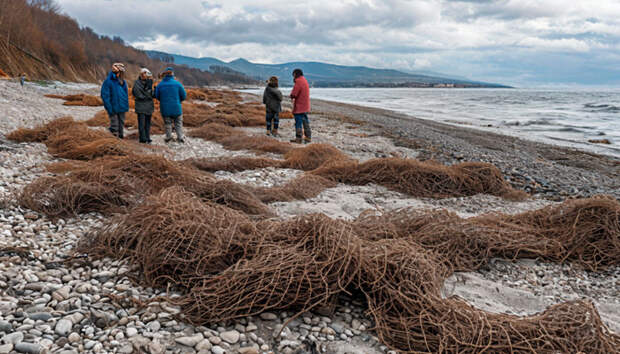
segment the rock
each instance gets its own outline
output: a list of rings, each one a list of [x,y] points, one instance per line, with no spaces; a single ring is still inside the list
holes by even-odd
[[[52,292],[52,298],[58,301],[62,301],[68,299],[71,291],[71,287],[69,286],[64,286]]]
[[[222,339],[221,338],[216,336],[211,336],[213,337],[209,337],[208,339],[212,344],[217,345],[221,343],[222,341]]]
[[[61,336],[66,336],[71,330],[73,326],[73,322],[68,319],[63,318],[56,323],[55,329],[55,333]]]
[[[46,312],[35,312],[37,313],[32,313],[28,315],[29,318],[36,321],[39,320],[43,321],[47,321],[51,319],[52,317],[52,315],[50,313]]]
[[[130,344],[125,344],[125,345],[121,347],[118,351],[118,353],[127,354],[133,353],[134,350],[132,345]]]
[[[75,343],[81,340],[81,336],[77,333],[76,332],[72,332],[68,337],[68,341],[71,343]]]
[[[5,345],[0,345],[0,354],[6,354],[10,353],[13,349],[13,344],[3,344]]]
[[[150,322],[149,322],[146,327],[152,332],[157,332],[161,329],[161,325],[159,321],[155,320]]]
[[[243,348],[239,348],[238,352],[241,354],[259,354],[259,350],[257,348],[253,347],[241,347]]]
[[[3,337],[2,337],[1,341],[6,344],[12,344],[14,345],[20,342],[24,339],[24,334],[20,331],[19,331],[12,333],[8,334]]]
[[[40,345],[35,343],[20,342],[20,343],[15,344],[14,348],[17,352],[31,354],[38,354],[40,353],[42,349]]]
[[[216,345],[211,348],[211,352],[214,354],[226,354],[226,350],[225,349],[221,347]]]
[[[195,346],[204,339],[203,335],[201,333],[191,336],[187,336],[175,338],[175,342],[189,347],[193,347]]]
[[[220,333],[219,337],[226,342],[230,344],[234,344],[238,342],[239,340],[240,334],[239,332],[235,330],[230,330],[232,331],[228,331]]]
[[[198,343],[195,347],[195,349],[199,351],[206,350],[211,350],[212,346],[212,345],[209,340],[205,339],[202,340],[202,341]]]
[[[246,332],[250,332],[255,331],[259,328],[254,324],[251,323],[249,324],[245,327]]]
[[[136,328],[130,327],[126,329],[126,334],[128,338],[130,338],[138,334],[138,330]]]
[[[278,317],[276,314],[268,312],[265,312],[260,314],[260,318],[267,321],[272,321],[278,319]]]
[[[0,321],[0,332],[4,332],[6,333],[11,332],[13,331],[13,327],[11,323],[7,321],[1,320]]]

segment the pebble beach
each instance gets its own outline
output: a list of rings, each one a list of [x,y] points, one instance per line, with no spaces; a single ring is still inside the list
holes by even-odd
[[[230,323],[214,323],[207,326],[195,326],[184,320],[171,300],[180,295],[167,290],[141,287],[137,271],[123,261],[108,259],[94,261],[73,252],[80,241],[88,238],[91,231],[102,224],[105,216],[95,213],[54,220],[17,205],[14,195],[36,178],[50,174],[44,165],[60,160],[48,154],[45,145],[36,143],[15,143],[5,139],[4,135],[20,127],[32,127],[63,116],[87,121],[103,107],[68,107],[44,94],[98,93],[98,87],[87,84],[26,84],[23,89],[15,82],[0,80],[0,229],[0,353],[246,353],[392,353],[373,333],[373,322],[358,299],[342,297],[332,313],[267,312]],[[406,118],[394,112],[315,100],[310,118],[313,129],[313,142],[328,143],[360,161],[381,157],[432,159],[447,164],[465,161],[490,162],[499,167],[512,185],[533,195],[525,201],[509,201],[489,195],[441,199],[416,198],[375,185],[355,186],[340,184],[311,199],[270,204],[280,219],[320,212],[333,218],[352,219],[367,210],[383,211],[411,207],[436,210],[447,209],[465,218],[495,212],[514,214],[555,204],[569,197],[582,197],[605,194],[620,198],[620,161],[614,158],[428,121]],[[478,308],[491,312],[524,315],[536,313],[562,301],[585,299],[594,302],[606,326],[620,334],[620,267],[612,267],[600,272],[592,272],[565,264],[546,263],[539,260],[522,259],[517,261],[495,260],[478,272],[456,273],[445,282],[444,296],[459,296]],[[162,148],[154,151],[176,161],[196,157],[259,156],[249,151],[229,151],[217,143],[189,137],[185,144],[165,144],[162,135],[154,135],[153,144]],[[297,177],[301,171],[270,167],[251,171],[214,173],[217,178],[258,187],[278,186]],[[288,141],[294,135],[293,120],[281,119],[280,139]],[[240,128],[251,134],[264,134],[263,128]],[[244,94],[245,101],[258,100],[255,96]]]

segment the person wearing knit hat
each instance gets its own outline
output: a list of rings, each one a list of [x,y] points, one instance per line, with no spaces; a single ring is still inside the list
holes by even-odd
[[[167,67],[163,74],[164,76],[162,80],[155,89],[155,97],[160,103],[160,111],[165,123],[165,137],[164,141],[167,143],[172,140],[172,126],[174,123],[174,127],[177,137],[177,142],[184,143],[184,138],[182,128],[182,107],[181,102],[186,99],[186,92],[182,84],[174,78],[174,69],[171,67]]]
[[[150,144],[152,142],[150,138],[151,118],[154,110],[153,93],[153,81],[151,72],[146,68],[141,68],[139,77],[134,83],[132,90],[132,93],[135,99],[135,111],[138,117],[139,143],[146,143]]]
[[[126,81],[124,80],[125,66],[121,63],[113,63],[112,69],[103,83],[101,89],[101,97],[104,104],[104,107],[109,117],[110,122],[109,131],[114,135],[121,139],[124,137],[124,131],[125,113],[129,111],[128,92],[128,87]]]
[[[279,120],[279,114],[281,111],[281,103],[283,99],[282,93],[278,88],[278,78],[275,76],[271,76],[267,82],[268,83],[264,91],[263,98],[263,104],[265,104],[266,112],[266,123],[267,135],[272,135],[276,138],[278,136]]]

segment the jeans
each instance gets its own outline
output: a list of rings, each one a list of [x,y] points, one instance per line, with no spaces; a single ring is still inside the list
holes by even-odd
[[[139,142],[142,143],[150,143],[151,141],[150,137],[151,121],[151,116],[150,114],[138,113],[138,120],[139,138]]]
[[[113,114],[109,115],[110,123],[109,131],[114,135],[122,139],[124,135],[125,112],[121,113]]]
[[[182,128],[183,121],[182,119],[182,115],[179,116],[164,117],[165,129],[165,135],[167,140],[172,139],[172,125],[174,122],[174,126],[177,136],[177,141],[184,140]]]
[[[267,111],[266,114],[266,127],[268,131],[272,131],[272,121],[273,123],[273,128],[274,130],[278,130],[279,126],[279,113],[277,112],[271,112]]]
[[[302,113],[298,114],[294,114],[296,134],[297,139],[302,137],[302,126],[303,128],[303,135],[308,138],[311,138],[311,130],[309,120],[307,114],[308,113]]]

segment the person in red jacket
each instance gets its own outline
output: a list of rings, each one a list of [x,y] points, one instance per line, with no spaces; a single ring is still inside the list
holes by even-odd
[[[290,96],[293,101],[293,112],[295,123],[296,137],[290,142],[301,143],[303,138],[304,143],[311,143],[311,130],[308,118],[308,114],[310,111],[310,95],[308,82],[303,75],[303,71],[300,69],[295,69],[293,72],[294,82],[294,86],[291,92]]]

